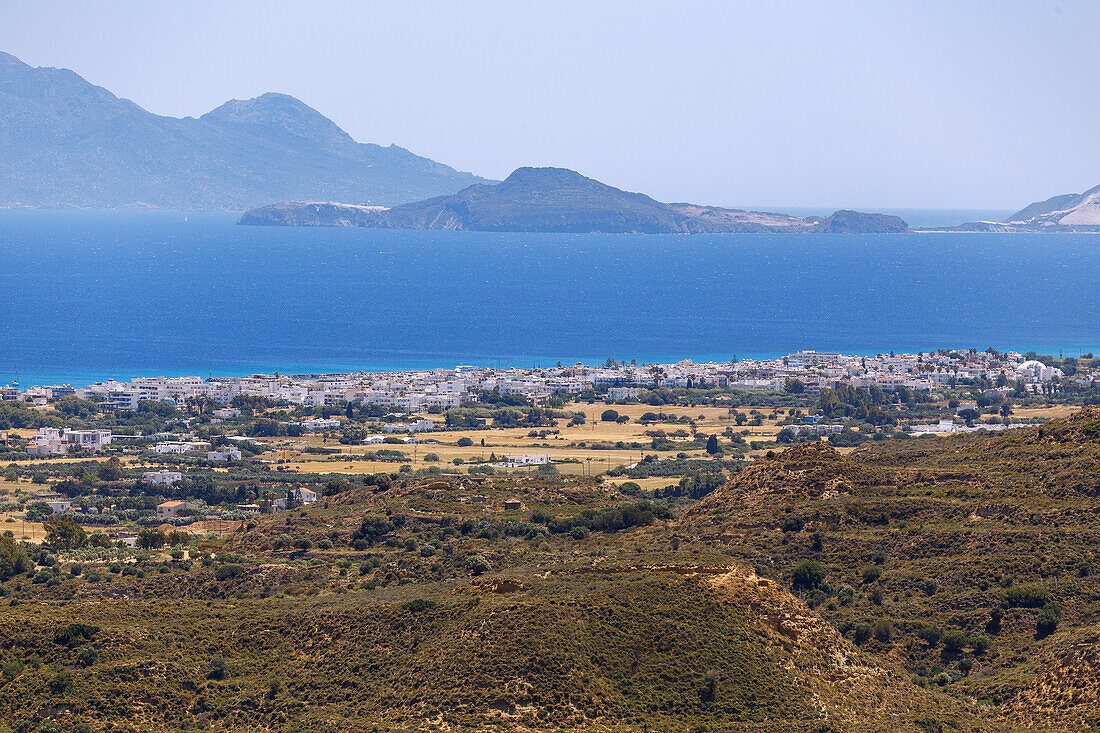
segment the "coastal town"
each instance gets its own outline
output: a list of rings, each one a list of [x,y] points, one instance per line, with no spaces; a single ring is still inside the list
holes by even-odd
[[[13,384],[0,389],[0,397],[43,405],[66,396],[96,400],[109,410],[135,410],[141,401],[170,401],[183,408],[188,400],[206,399],[225,407],[242,395],[319,408],[349,403],[374,404],[404,412],[441,411],[478,401],[480,392],[519,395],[539,406],[556,394],[574,395],[596,390],[612,401],[635,399],[643,388],[783,391],[793,379],[809,394],[844,386],[895,391],[899,388],[930,392],[962,383],[983,380],[995,383],[990,389],[1008,391],[1021,382],[1029,392],[1040,393],[1067,376],[1078,384],[1089,384],[1100,376],[1096,369],[1083,369],[1066,376],[1063,370],[1021,353],[971,349],[867,356],[801,350],[776,359],[697,363],[687,360],[666,364],[608,361],[600,365],[558,365],[546,368],[500,368],[469,366],[412,371],[296,375],[258,374],[242,377],[143,377],[124,382],[110,380],[79,387],[64,385],[33,386],[22,390]],[[309,428],[327,427],[316,423]]]
[[[0,459],[10,462],[0,483],[0,503],[11,518],[67,514],[86,526],[106,526],[114,540],[134,543],[140,527],[182,528],[199,533],[238,528],[248,516],[310,505],[332,488],[330,482],[380,475],[489,475],[496,472],[588,475],[665,498],[691,493],[693,482],[712,486],[768,452],[808,441],[823,441],[846,451],[865,442],[1024,427],[1058,416],[1067,404],[1099,400],[1100,370],[1091,355],[1055,359],[1035,354],[970,349],[866,356],[803,350],[775,358],[707,362],[643,363],[619,361],[534,368],[470,366],[413,371],[297,375],[257,374],[241,377],[146,377],[84,385],[6,386],[0,401]],[[476,504],[477,492],[458,498]]]

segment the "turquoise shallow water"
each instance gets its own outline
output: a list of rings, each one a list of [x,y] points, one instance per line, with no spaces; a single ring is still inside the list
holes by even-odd
[[[613,357],[643,360],[773,355],[803,348],[864,353],[970,346],[1071,353],[1100,350],[1100,237],[1085,235],[916,234],[902,235],[719,235],[707,236],[547,235],[256,227],[237,227],[229,214],[1,211],[0,224],[0,383],[84,383],[109,376],[239,374],[262,370],[290,372],[452,366],[457,363],[546,364]]]

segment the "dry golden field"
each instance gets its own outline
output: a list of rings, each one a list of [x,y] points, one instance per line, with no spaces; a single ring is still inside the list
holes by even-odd
[[[11,530],[16,540],[25,540],[35,543],[41,543],[45,538],[44,524],[36,522],[24,522],[22,512],[5,512],[0,514],[0,532]]]
[[[625,405],[570,403],[563,409],[586,414],[586,424],[577,426],[552,428],[559,431],[544,438],[528,436],[532,428],[502,428],[424,433],[416,445],[382,444],[346,446],[333,441],[325,442],[320,435],[264,440],[272,449],[264,458],[284,458],[285,470],[303,472],[362,474],[394,471],[401,464],[360,459],[346,460],[345,456],[361,456],[381,449],[402,451],[415,470],[435,465],[452,464],[456,458],[465,462],[489,460],[494,454],[499,460],[508,455],[549,454],[555,461],[574,460],[578,463],[560,463],[557,467],[563,473],[598,474],[620,465],[630,465],[649,453],[665,458],[684,452],[693,457],[706,455],[702,449],[675,449],[657,452],[647,446],[652,439],[645,431],[660,430],[670,433],[680,430],[690,433],[690,426],[670,423],[639,424],[636,419],[648,411],[694,419],[699,433],[718,434],[721,442],[729,440],[721,435],[727,427],[751,431],[746,440],[772,440],[779,429],[774,421],[768,420],[761,426],[738,428],[725,407],[674,407],[658,408],[647,405]],[[308,446],[321,446],[340,449],[340,457],[295,453]],[[599,415],[610,408],[630,418],[628,423],[602,422]],[[619,443],[647,445],[644,449],[593,447],[593,443],[614,444]],[[463,436],[474,440],[473,446],[457,446]],[[690,442],[688,438],[669,438],[675,442]],[[438,462],[423,459],[432,454],[438,457]],[[669,483],[667,479],[660,479],[660,486]],[[759,408],[768,415],[771,409]],[[746,413],[754,408],[740,408]]]

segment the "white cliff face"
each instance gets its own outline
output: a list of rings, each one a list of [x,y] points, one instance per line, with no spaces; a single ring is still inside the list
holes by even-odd
[[[1084,200],[1059,218],[1056,223],[1063,225],[1083,226],[1087,225],[1096,226],[1100,225],[1100,189],[1094,189],[1088,193],[1084,195]]]
[[[1069,194],[1057,196],[1042,202],[1033,203],[1008,219],[1009,224],[1038,228],[1058,226],[1077,227],[1087,227],[1100,226],[1100,185],[1079,195]]]

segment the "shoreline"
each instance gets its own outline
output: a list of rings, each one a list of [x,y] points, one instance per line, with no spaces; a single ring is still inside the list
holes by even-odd
[[[600,368],[609,357],[550,357],[523,355],[486,356],[463,358],[451,358],[416,360],[367,360],[360,362],[344,362],[293,364],[264,363],[234,368],[213,369],[196,365],[145,369],[87,370],[0,373],[0,387],[16,387],[24,391],[30,388],[68,385],[78,389],[112,380],[123,383],[137,379],[198,377],[204,381],[243,378],[259,374],[298,378],[353,374],[373,375],[452,370],[460,366],[480,369],[532,371],[555,368],[559,361],[563,367],[580,366],[591,368]],[[800,352],[837,353],[853,357],[871,357],[895,353],[899,355],[936,352],[940,349],[964,352],[972,348],[982,352],[985,348],[971,347],[932,346],[924,348],[886,349],[795,349],[788,351],[748,352],[683,355],[654,354],[613,358],[622,363],[668,366],[683,362],[698,364],[725,364],[747,361],[773,361]],[[1100,354],[1100,346],[1070,344],[1053,347],[1047,346],[1009,347],[997,350],[1003,353],[1014,352],[1024,354],[1031,352],[1057,358],[1093,353]]]

